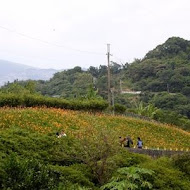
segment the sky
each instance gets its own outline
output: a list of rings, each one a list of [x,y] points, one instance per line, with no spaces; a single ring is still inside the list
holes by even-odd
[[[140,59],[144,57],[147,52],[153,49],[158,45],[163,43],[169,38],[175,36],[190,40],[190,0],[0,0],[0,59],[19,63],[36,67],[43,68],[66,69],[78,66],[85,68],[92,66],[96,67],[107,64],[107,59],[106,54],[107,48],[107,44],[110,44],[111,61],[114,61],[120,64],[130,63],[136,58]]]

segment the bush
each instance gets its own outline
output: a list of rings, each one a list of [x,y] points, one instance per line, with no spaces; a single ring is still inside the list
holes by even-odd
[[[183,129],[188,131],[190,130],[189,123],[190,125],[190,120],[183,116],[173,111],[160,110],[155,114],[153,119],[154,119],[160,122],[165,123],[166,123],[178,126]]]
[[[149,181],[154,172],[148,169],[141,168],[131,166],[133,167],[128,167],[120,168],[116,171],[115,175],[111,178],[110,182],[101,187],[102,190],[108,190],[125,189],[130,189],[135,190],[144,189],[149,190],[147,189],[152,189],[152,185]]]
[[[173,162],[176,167],[180,169],[179,170],[185,173],[190,179],[190,154],[186,153],[186,154],[174,156],[173,158]]]
[[[34,160],[20,159],[19,157],[14,154],[13,154],[4,161],[3,170],[4,168],[4,174],[2,182],[2,187],[3,189],[22,190],[35,189],[33,190],[46,189],[51,189],[55,188],[55,184],[54,177],[53,173],[49,170],[49,168],[41,163],[38,162],[40,161]]]
[[[129,152],[124,149],[125,150],[121,149],[123,150],[118,154],[112,157],[111,158],[115,165],[117,165],[118,168],[123,167],[138,166],[140,164],[151,161],[151,158],[149,156],[141,154],[137,154]]]
[[[73,184],[77,184],[83,187],[94,187],[94,185],[90,180],[91,177],[92,179],[92,176],[88,167],[82,164],[76,164],[78,165],[64,166],[51,166],[51,170],[58,176],[59,180],[59,181],[62,185],[64,184],[65,186],[69,184],[67,183],[70,182],[73,186]]]
[[[69,101],[64,99],[58,98],[45,97],[40,95],[32,95],[30,94],[20,95],[8,93],[1,93],[0,96],[0,107],[6,106],[15,107],[19,106],[24,107],[33,107],[42,106],[59,108],[64,109],[79,110],[98,111],[102,111],[106,109],[108,105],[108,103],[102,100],[88,100],[78,101],[80,100]]]
[[[153,189],[157,189],[168,190],[170,189],[175,190],[185,190],[189,189],[190,185],[189,179],[185,177],[184,173],[180,171],[174,167],[171,159],[162,157],[156,160],[153,160],[150,162],[145,163],[141,164],[142,167],[153,170],[155,173],[152,183],[153,185]]]
[[[14,107],[22,105],[23,100],[22,97],[19,96],[15,94],[0,94],[0,107],[7,106]]]
[[[124,114],[126,110],[126,107],[120,104],[115,104],[113,109],[115,110],[115,113]]]

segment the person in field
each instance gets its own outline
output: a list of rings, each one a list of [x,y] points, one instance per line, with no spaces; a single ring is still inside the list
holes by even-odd
[[[65,132],[62,130],[59,134],[59,132],[56,133],[57,137],[57,138],[61,138],[62,137],[67,136]]]
[[[124,147],[125,145],[126,138],[119,137],[119,142],[121,147]]]
[[[142,149],[143,145],[143,143],[140,137],[138,137],[137,140],[137,148]]]
[[[126,139],[125,147],[130,148],[133,144],[133,142],[130,136],[127,136]]]

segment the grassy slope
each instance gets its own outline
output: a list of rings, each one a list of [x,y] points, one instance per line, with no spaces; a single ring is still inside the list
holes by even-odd
[[[170,126],[136,119],[119,116],[110,116],[98,114],[94,115],[82,112],[70,111],[66,110],[41,108],[27,108],[23,109],[15,108],[0,108],[0,134],[10,133],[9,138],[11,135],[10,130],[17,130],[17,136],[20,128],[32,134],[36,135],[39,139],[41,134],[41,136],[54,136],[56,132],[62,129],[66,131],[67,135],[72,136],[79,138],[93,134],[100,131],[101,127],[105,126],[115,133],[117,137],[129,135],[135,140],[139,136],[143,139],[144,145],[148,147],[156,148],[158,147],[163,148],[182,149],[180,148],[189,149],[190,147],[190,133],[184,131]]]

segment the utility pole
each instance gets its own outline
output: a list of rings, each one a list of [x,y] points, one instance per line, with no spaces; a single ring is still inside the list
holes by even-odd
[[[107,44],[107,55],[108,69],[107,67],[108,73],[108,101],[110,107],[111,105],[111,84],[110,79],[111,81],[110,70],[110,44]]]
[[[120,94],[122,94],[122,82],[120,78]]]
[[[116,89],[112,88],[111,90],[112,100],[113,114],[114,116],[115,114],[115,110],[114,105],[115,107],[114,98],[114,90]]]

